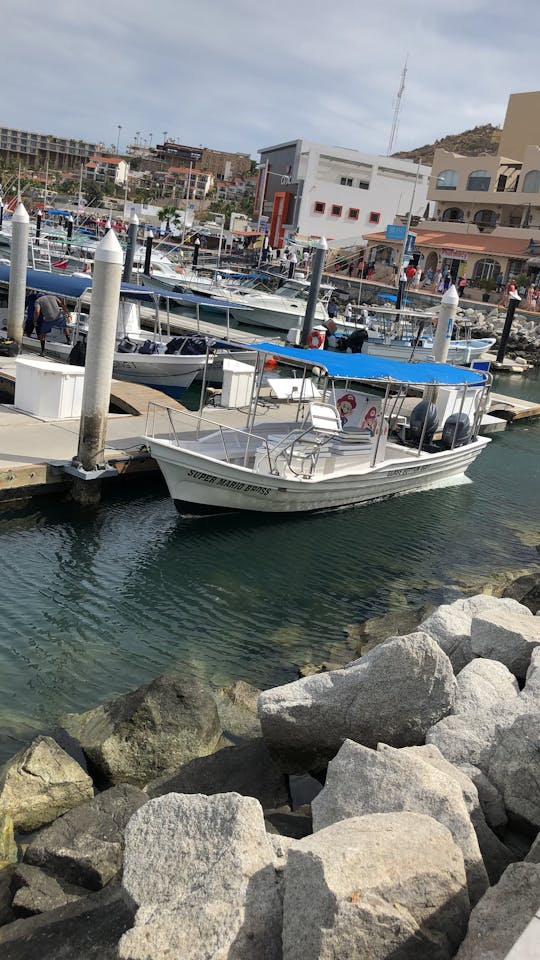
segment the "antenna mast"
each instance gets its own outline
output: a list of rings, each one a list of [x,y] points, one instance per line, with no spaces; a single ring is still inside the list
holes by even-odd
[[[392,124],[387,151],[387,156],[390,156],[396,140],[399,124],[399,116],[401,108],[401,102],[405,87],[405,83],[407,71],[408,54],[407,53],[401,76],[400,85],[395,100],[395,106]]]

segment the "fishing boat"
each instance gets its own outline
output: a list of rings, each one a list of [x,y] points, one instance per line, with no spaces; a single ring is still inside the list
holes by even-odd
[[[490,382],[490,375],[437,363],[407,363],[358,354],[343,354],[294,348],[265,342],[253,345],[257,353],[252,396],[245,424],[232,423],[230,416],[191,414],[151,405],[145,441],[163,473],[171,496],[180,513],[189,515],[229,510],[286,513],[339,508],[462,481],[466,472],[490,440],[478,434]],[[268,401],[261,405],[261,387],[265,362],[269,356],[303,371],[286,405],[269,412]],[[403,414],[405,399],[411,390],[424,392],[409,413]],[[314,369],[318,373],[319,386],[311,380]]]
[[[118,379],[142,384],[156,388],[175,399],[182,395],[200,373],[216,361],[216,373],[207,377],[209,383],[220,382],[221,352],[239,349],[226,338],[220,341],[197,334],[174,337],[163,335],[158,305],[165,292],[124,282],[121,286],[113,369],[113,376]],[[47,271],[28,269],[27,274],[27,292],[51,294],[72,305],[72,320],[68,325],[71,342],[67,342],[62,330],[53,328],[46,339],[46,356],[65,362],[84,363],[84,347],[89,321],[88,307],[92,286],[92,278],[86,274],[60,274]],[[154,307],[154,329],[152,333],[141,329],[140,305]],[[164,294],[198,308],[205,305],[205,299],[191,294]],[[41,352],[41,343],[35,333],[23,336],[23,347],[33,352]],[[9,287],[10,264],[0,262],[0,289]],[[223,300],[222,305],[224,310],[232,305]]]

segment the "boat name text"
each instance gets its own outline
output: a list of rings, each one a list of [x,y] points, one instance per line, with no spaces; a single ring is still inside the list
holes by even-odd
[[[224,487],[230,489],[250,493],[254,493],[263,496],[268,496],[270,492],[270,488],[257,486],[252,484],[248,484],[237,481],[229,480],[213,476],[203,472],[191,469],[188,473],[188,477],[206,482],[216,486]]]

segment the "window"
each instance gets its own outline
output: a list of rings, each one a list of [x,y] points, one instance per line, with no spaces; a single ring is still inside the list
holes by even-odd
[[[488,209],[483,209],[478,211],[474,215],[474,221],[477,225],[494,227],[496,225],[497,217],[496,212]]]
[[[531,170],[525,175],[522,188],[522,192],[535,193],[540,191],[540,170]]]
[[[342,213],[343,208],[342,205],[332,205],[331,210],[331,216],[338,217],[340,217]]]
[[[316,201],[314,204],[313,212],[316,214],[324,214],[326,206],[325,202]]]
[[[499,262],[491,258],[480,259],[475,265],[473,272],[473,280],[476,281],[483,279],[495,279],[501,272],[501,268]]]
[[[348,215],[348,219],[357,220],[358,220],[359,216],[359,209],[357,208],[349,208]]]
[[[345,177],[341,177],[340,180],[340,184],[346,186],[352,187],[353,182],[351,178]]]
[[[369,223],[372,224],[377,224],[379,223],[381,214],[378,212],[371,211],[369,217]]]
[[[451,169],[447,169],[442,171],[436,175],[436,188],[440,190],[456,190],[458,181],[458,175],[456,171]]]
[[[463,222],[464,218],[464,211],[460,208],[451,207],[446,209],[445,209],[442,215],[442,221],[447,222]]]
[[[467,191],[488,191],[490,186],[491,178],[489,172],[485,170],[475,170],[469,175],[467,183]]]
[[[358,185],[359,189],[368,190],[369,188],[369,181],[366,181],[360,180]]]

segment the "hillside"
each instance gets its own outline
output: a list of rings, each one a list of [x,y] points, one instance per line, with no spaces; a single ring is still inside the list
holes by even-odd
[[[434,142],[409,151],[403,151],[392,154],[397,158],[413,160],[417,162],[421,160],[424,164],[431,165],[433,160],[435,149],[439,148],[469,156],[477,156],[484,153],[491,154],[497,154],[501,133],[500,129],[490,124],[486,124],[458,134],[448,135]]]

